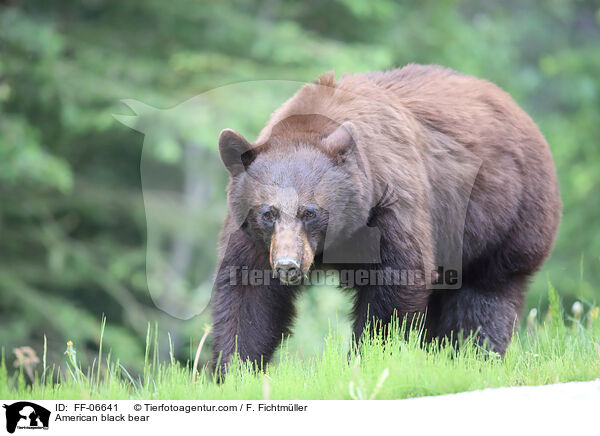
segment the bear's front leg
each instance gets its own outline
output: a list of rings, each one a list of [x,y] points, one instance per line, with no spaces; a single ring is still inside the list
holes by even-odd
[[[408,329],[417,315],[423,316],[427,303],[427,296],[430,292],[419,286],[387,285],[367,285],[358,287],[358,293],[354,307],[354,327],[353,332],[355,341],[359,343],[367,321],[371,324],[371,334],[375,333],[374,328],[376,323],[382,330],[377,330],[382,333],[396,316],[401,326],[406,317],[406,337],[408,333]]]
[[[212,345],[213,349],[213,369],[218,364],[220,369],[225,371],[233,354],[237,352],[243,361],[249,361],[260,367],[268,362],[282,339],[283,335],[287,333],[295,312],[293,302],[298,287],[282,285],[277,278],[272,277],[267,251],[241,231],[231,237],[216,278],[211,302],[213,325]]]
[[[373,222],[379,229],[382,235],[380,243],[381,263],[373,265],[368,264],[358,267],[369,271],[368,277],[359,283],[355,283],[357,292],[354,308],[354,338],[358,343],[367,322],[380,324],[384,328],[397,316],[401,323],[406,316],[408,328],[415,316],[424,314],[431,291],[428,285],[431,271],[427,266],[431,264],[431,256],[426,237],[417,238],[405,230],[390,210],[378,210]],[[361,278],[357,272],[354,278]]]

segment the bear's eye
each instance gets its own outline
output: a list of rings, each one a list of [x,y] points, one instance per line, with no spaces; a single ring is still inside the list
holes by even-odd
[[[263,221],[267,223],[273,223],[277,218],[277,212],[271,207],[267,206],[263,206],[260,211],[260,216]]]
[[[317,211],[315,207],[307,207],[302,211],[301,218],[304,220],[311,220],[317,217]]]
[[[314,211],[308,210],[304,212],[303,217],[306,219],[311,219],[315,217],[316,215],[316,213]]]

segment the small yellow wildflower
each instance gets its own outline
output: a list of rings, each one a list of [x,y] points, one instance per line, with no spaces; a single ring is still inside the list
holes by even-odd
[[[73,342],[70,340],[68,340],[66,345],[68,346],[66,347],[71,347],[73,346]]]
[[[594,319],[598,319],[600,315],[600,308],[596,306],[591,309],[589,313],[590,317]]]

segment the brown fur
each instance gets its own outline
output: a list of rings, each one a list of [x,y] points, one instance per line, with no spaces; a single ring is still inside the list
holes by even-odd
[[[381,235],[378,268],[390,267],[424,271],[424,281],[405,286],[371,285],[358,287],[355,309],[355,333],[359,338],[368,316],[388,322],[395,310],[401,315],[425,312],[429,337],[442,337],[479,330],[479,337],[501,354],[507,348],[515,320],[521,312],[527,280],[539,267],[550,252],[558,226],[561,207],[555,171],[548,145],[530,117],[517,106],[510,96],[492,83],[437,66],[409,65],[399,70],[344,76],[336,82],[330,72],[300,90],[274,113],[253,145],[229,130],[220,139],[221,154],[233,177],[228,189],[229,210],[221,238],[221,264],[213,293],[214,351],[226,363],[236,347],[243,358],[267,362],[293,318],[293,301],[297,288],[273,281],[269,286],[231,286],[226,268],[234,264],[267,269],[273,265],[270,257],[277,226],[296,230],[304,269],[323,264],[323,247],[342,247],[342,253],[362,252],[364,244],[358,242],[361,229],[377,229]],[[428,273],[440,265],[458,266],[462,271],[462,286],[456,290],[432,289]],[[275,204],[283,211],[267,237],[256,222],[255,207],[264,203]],[[319,207],[319,227],[300,226],[300,210],[308,203]],[[328,267],[348,268],[347,262],[332,263]],[[352,268],[364,268],[369,262],[352,262]],[[235,160],[235,152],[243,153],[242,164]]]

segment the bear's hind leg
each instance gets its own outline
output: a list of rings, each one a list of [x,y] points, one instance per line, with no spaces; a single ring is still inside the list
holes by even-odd
[[[477,332],[477,338],[480,346],[487,342],[493,351],[503,355],[508,347],[514,329],[518,327],[518,319],[523,308],[526,279],[523,275],[500,282],[491,283],[486,286],[476,286],[468,282],[464,283],[462,289],[441,291],[436,295],[437,317],[428,324],[434,331],[429,334],[441,338],[452,338],[455,344],[459,336],[465,337],[472,333]]]

